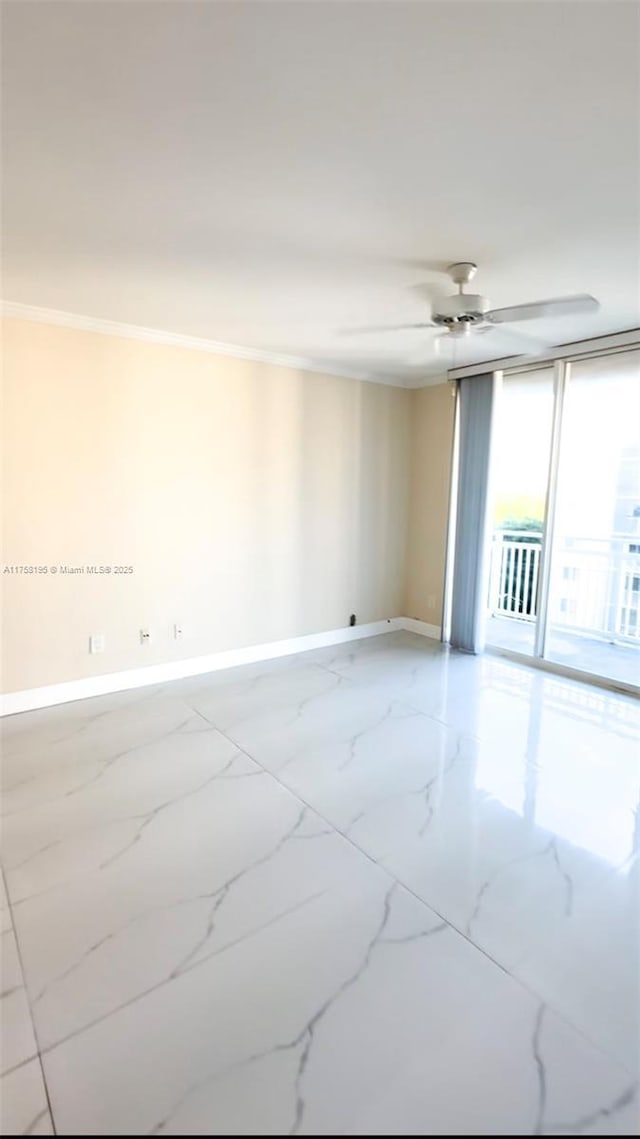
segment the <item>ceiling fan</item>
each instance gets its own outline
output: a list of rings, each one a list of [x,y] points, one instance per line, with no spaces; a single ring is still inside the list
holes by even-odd
[[[433,345],[437,355],[442,344],[451,341],[455,342],[479,335],[498,331],[518,344],[518,354],[537,354],[548,349],[549,345],[516,329],[503,329],[504,325],[518,322],[593,312],[598,310],[599,302],[587,293],[533,302],[493,310],[487,297],[477,294],[465,293],[465,287],[475,276],[477,265],[471,262],[456,262],[445,270],[458,289],[458,294],[437,296],[432,301],[431,319],[413,324],[357,328],[344,330],[349,334],[416,329],[442,328],[441,332],[434,339]]]

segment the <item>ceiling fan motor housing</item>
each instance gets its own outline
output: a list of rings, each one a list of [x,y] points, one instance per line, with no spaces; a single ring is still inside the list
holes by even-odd
[[[486,315],[490,308],[488,299],[480,295],[461,293],[453,296],[438,298],[431,316],[432,322],[442,325],[449,325],[461,323],[477,324],[485,321]]]

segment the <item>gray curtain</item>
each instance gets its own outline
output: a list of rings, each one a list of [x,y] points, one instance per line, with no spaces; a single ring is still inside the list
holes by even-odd
[[[488,514],[490,447],[494,396],[494,377],[490,373],[462,379],[459,383],[459,447],[458,484],[451,611],[451,646],[464,651],[477,654],[483,650],[484,640],[487,577],[486,572],[486,542]]]

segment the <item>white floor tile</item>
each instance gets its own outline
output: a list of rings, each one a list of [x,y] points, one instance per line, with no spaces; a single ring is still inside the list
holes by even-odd
[[[285,919],[48,1052],[44,1058],[56,1119],[63,1131],[187,1134],[315,1134],[534,1133],[628,1103],[633,1093],[630,1077],[483,955],[400,887],[381,883],[367,891],[334,890]]]
[[[638,710],[633,702],[500,660],[459,656],[410,633],[393,633],[316,652],[9,718],[4,723],[3,861],[20,953],[16,952],[8,906],[3,906],[3,1125],[42,1134],[50,1127],[31,1017],[35,1022],[55,1125],[60,1133],[273,1134],[633,1134],[638,1126],[637,1080],[640,1003]]]

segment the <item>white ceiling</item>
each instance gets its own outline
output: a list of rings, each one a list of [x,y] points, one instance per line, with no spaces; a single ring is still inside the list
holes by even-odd
[[[554,344],[640,325],[639,7],[636,3],[452,0],[441,2],[291,2],[61,3],[4,3],[4,299],[289,354],[414,385],[442,368],[421,331],[345,338],[339,331],[347,326],[421,320],[429,311],[417,285],[448,286],[423,264],[473,259],[481,266],[473,286],[496,306],[585,291],[598,297],[603,308],[595,315],[522,326]],[[514,354],[510,341],[501,352],[492,336],[482,338],[458,362]]]

